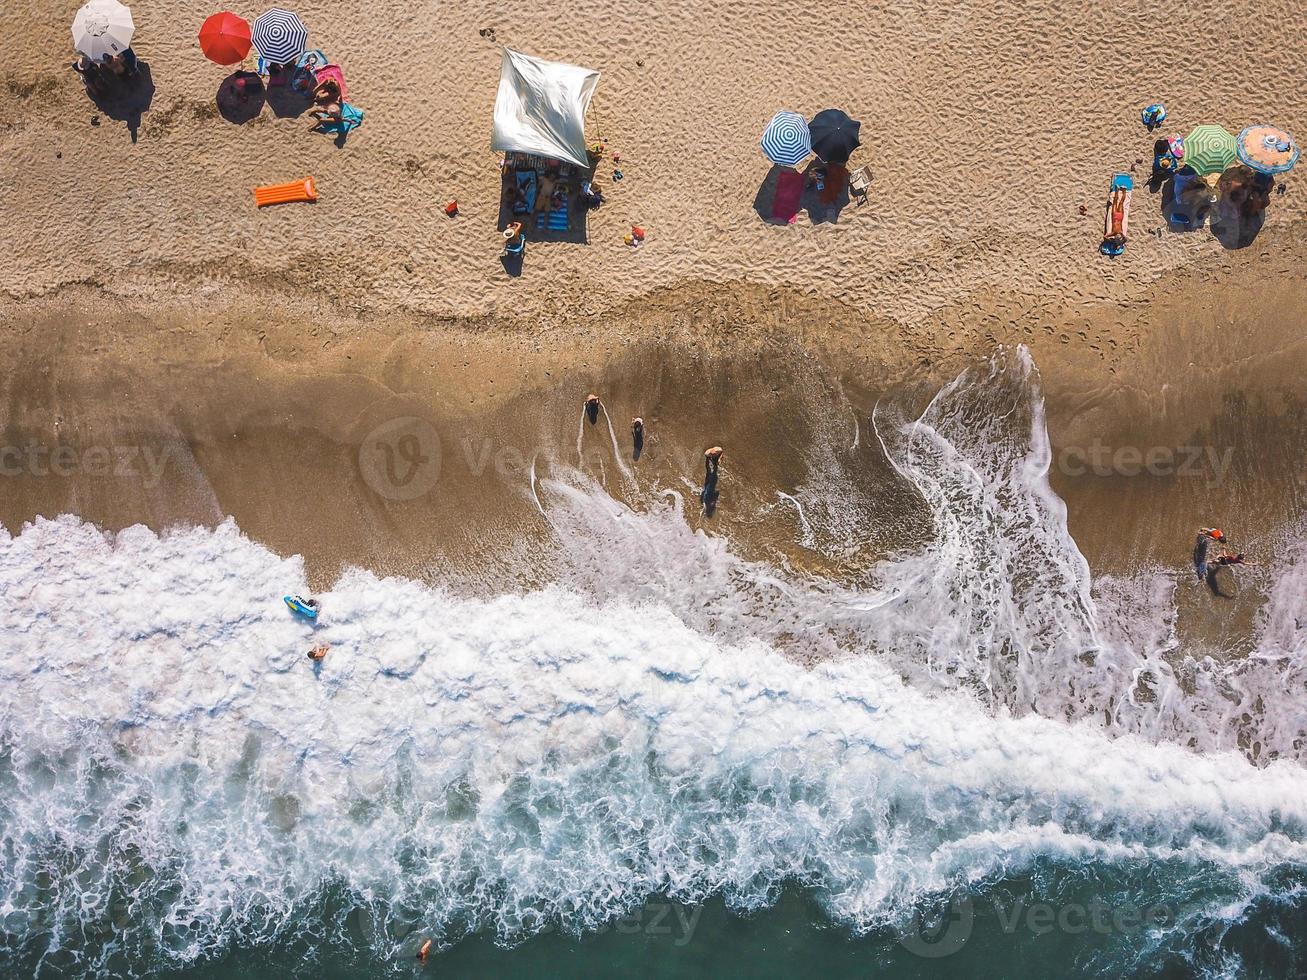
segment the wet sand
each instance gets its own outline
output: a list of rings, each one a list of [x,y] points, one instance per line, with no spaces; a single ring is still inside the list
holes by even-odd
[[[762,556],[782,556],[828,574],[855,577],[876,558],[928,536],[922,510],[880,454],[868,421],[878,403],[914,415],[942,384],[1001,344],[1027,343],[1042,374],[1054,455],[1053,486],[1068,503],[1070,528],[1096,572],[1126,573],[1147,565],[1183,569],[1196,526],[1224,522],[1249,552],[1268,553],[1302,507],[1306,346],[1293,313],[1305,291],[1302,244],[1269,230],[1262,250],[1231,254],[1220,264],[1166,276],[1139,303],[1017,312],[1023,297],[1000,297],[998,322],[956,310],[928,341],[839,304],[774,289],[696,285],[651,296],[618,313],[624,337],[605,329],[610,317],[532,332],[515,320],[357,316],[281,295],[278,322],[258,318],[265,296],[141,308],[84,287],[10,309],[0,353],[13,369],[0,384],[5,469],[0,521],[13,530],[36,516],[72,512],[112,530],[141,521],[155,528],[235,518],[244,531],[283,553],[304,553],[315,583],[326,584],[346,565],[490,589],[547,579],[551,548],[537,500],[540,482],[557,471],[584,470],[615,497],[642,506],[664,488],[681,492],[690,519]],[[795,515],[776,496],[829,481],[832,465],[869,515],[867,541],[852,554],[820,558],[796,545]],[[704,446],[727,446],[720,506],[711,518],[698,513]],[[580,422],[581,401],[594,390],[607,408],[596,427]],[[629,422],[637,414],[647,422],[644,454],[633,461]]]

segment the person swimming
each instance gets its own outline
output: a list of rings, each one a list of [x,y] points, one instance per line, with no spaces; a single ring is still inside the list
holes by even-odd
[[[329,644],[320,644],[307,653],[307,658],[313,661],[318,662],[324,659],[329,649]]]
[[[594,394],[589,394],[585,401],[584,410],[591,425],[597,424],[598,415],[602,404],[598,396]]]

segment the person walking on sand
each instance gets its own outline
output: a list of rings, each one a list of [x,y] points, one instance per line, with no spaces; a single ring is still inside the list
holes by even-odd
[[[587,418],[592,425],[596,424],[600,408],[602,407],[600,399],[597,395],[592,393],[587,396],[584,406],[584,410]]]
[[[644,439],[644,426],[642,418],[634,417],[631,424],[635,459],[638,459],[642,452]]]

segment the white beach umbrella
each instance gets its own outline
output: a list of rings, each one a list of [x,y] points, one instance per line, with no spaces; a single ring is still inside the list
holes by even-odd
[[[98,62],[106,55],[113,56],[119,54],[129,46],[134,32],[134,24],[129,8],[116,0],[89,0],[76,14],[71,28],[75,50]]]

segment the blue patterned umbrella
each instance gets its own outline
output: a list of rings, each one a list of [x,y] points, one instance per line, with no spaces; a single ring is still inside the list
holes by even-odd
[[[779,111],[771,120],[765,129],[761,139],[761,144],[764,154],[775,163],[786,166],[794,166],[808,157],[812,152],[808,125],[803,116],[789,111]]]
[[[266,62],[273,64],[293,64],[306,49],[308,32],[300,18],[292,12],[274,7],[255,19],[251,33],[254,46]]]
[[[1290,136],[1279,129],[1263,124],[1245,128],[1237,138],[1236,152],[1242,163],[1255,170],[1268,175],[1283,173],[1293,168],[1299,157],[1299,149],[1293,142]]]

